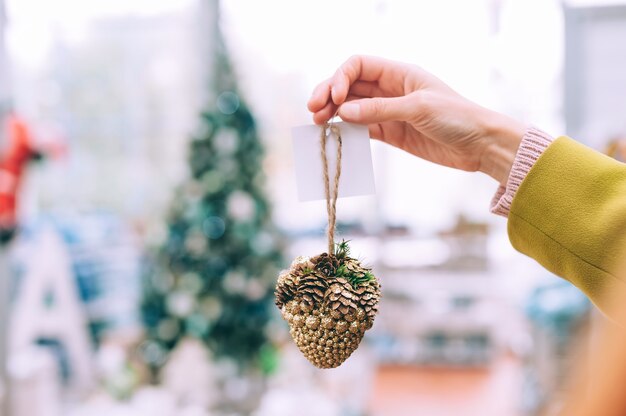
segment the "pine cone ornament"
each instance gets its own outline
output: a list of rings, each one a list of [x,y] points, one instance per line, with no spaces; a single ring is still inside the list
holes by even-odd
[[[380,285],[371,270],[360,265],[359,261],[348,256],[349,252],[347,242],[336,244],[335,254],[324,253],[312,258],[299,257],[294,260],[289,270],[282,272],[279,276],[276,288],[276,304],[290,327],[290,333],[299,349],[311,363],[320,368],[334,368],[340,365],[356,350],[366,331],[372,327],[377,311],[377,307],[380,297]]]

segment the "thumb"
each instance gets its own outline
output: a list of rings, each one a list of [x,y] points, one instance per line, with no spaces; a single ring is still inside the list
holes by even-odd
[[[338,115],[345,121],[361,124],[369,124],[390,121],[405,121],[410,119],[413,111],[407,96],[397,97],[386,98],[378,97],[360,99],[347,102],[341,105],[338,110]]]

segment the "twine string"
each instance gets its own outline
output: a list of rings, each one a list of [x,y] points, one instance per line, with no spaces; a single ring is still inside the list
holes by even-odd
[[[323,166],[323,176],[328,219],[328,228],[327,232],[328,242],[328,254],[331,255],[334,253],[334,238],[336,222],[336,204],[338,193],[339,181],[341,173],[342,139],[339,127],[331,122],[323,125],[321,129],[321,134],[320,138],[321,146],[321,154]],[[328,136],[334,136],[337,140],[336,168],[332,189],[328,169],[328,164],[326,152],[326,144]]]

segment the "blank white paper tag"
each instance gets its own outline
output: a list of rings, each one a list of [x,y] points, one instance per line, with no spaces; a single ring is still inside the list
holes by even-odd
[[[367,127],[343,122],[333,123],[340,129],[342,140],[341,171],[339,186],[338,197],[346,197],[375,194],[375,187],[369,135]],[[294,154],[294,161],[299,201],[307,201],[325,199],[321,152],[320,136],[322,127],[317,125],[305,125],[292,128],[292,135]],[[336,169],[337,143],[336,137],[331,133],[326,142],[326,150],[329,178],[332,186]]]

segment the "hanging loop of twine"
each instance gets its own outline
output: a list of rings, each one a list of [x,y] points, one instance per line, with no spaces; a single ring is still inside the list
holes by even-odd
[[[331,122],[323,125],[321,129],[320,144],[321,142],[321,154],[323,166],[323,176],[327,209],[328,219],[328,228],[327,232],[328,242],[328,254],[331,255],[334,253],[334,239],[336,220],[336,203],[338,194],[339,182],[341,171],[342,139],[339,127]],[[337,140],[336,168],[333,182],[331,186],[328,169],[328,164],[326,152],[326,147],[327,137],[334,136]]]

